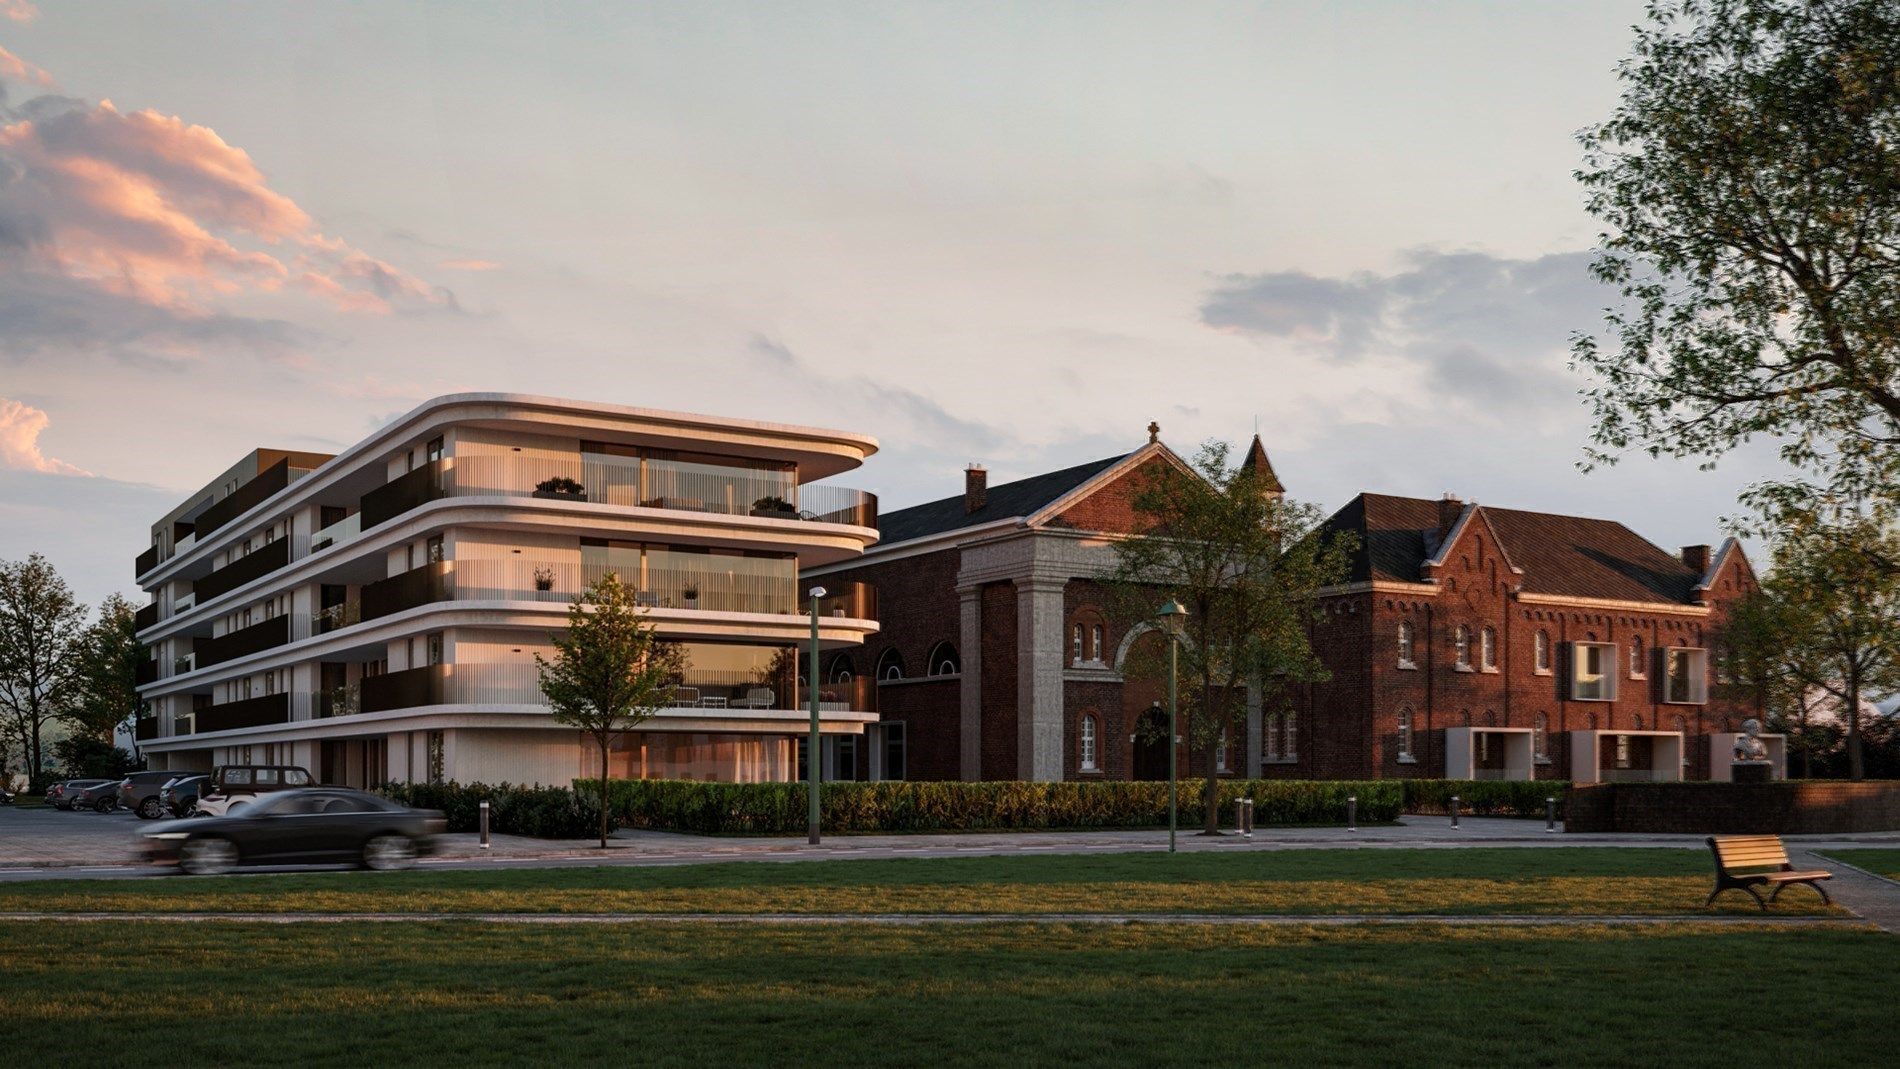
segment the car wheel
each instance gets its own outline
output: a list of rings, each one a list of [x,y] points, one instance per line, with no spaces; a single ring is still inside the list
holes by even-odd
[[[223,815],[228,816],[235,816],[249,807],[244,803],[234,803],[226,808]]]
[[[163,806],[156,797],[150,797],[141,802],[137,810],[137,814],[141,819],[150,820],[160,819],[164,812]]]
[[[102,798],[94,803],[93,809],[97,812],[103,814],[112,812],[115,807],[115,800],[108,798]]]
[[[371,870],[390,871],[408,868],[413,864],[416,857],[416,848],[412,840],[402,835],[381,835],[369,840],[363,848],[363,865]]]
[[[181,819],[185,819],[195,817],[200,813],[195,799],[184,806],[183,811],[180,815]]]
[[[239,859],[237,847],[230,840],[216,837],[204,837],[186,840],[180,852],[180,868],[190,875],[217,875],[230,872],[236,865]]]

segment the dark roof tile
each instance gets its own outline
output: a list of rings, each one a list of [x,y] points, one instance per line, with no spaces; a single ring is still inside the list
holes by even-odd
[[[1028,516],[1060,498],[1126,458],[1128,453],[988,488],[984,506],[973,512],[965,511],[965,497],[961,494],[884,514],[879,519],[880,547],[1009,518]]]

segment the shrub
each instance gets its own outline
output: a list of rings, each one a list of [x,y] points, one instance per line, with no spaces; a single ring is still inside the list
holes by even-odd
[[[1464,815],[1532,818],[1543,819],[1546,814],[1546,798],[1555,797],[1558,801],[1558,817],[1562,819],[1564,798],[1569,785],[1566,781],[1543,780],[1525,781],[1472,780],[1420,780],[1404,779],[1404,812],[1441,815],[1449,812],[1449,799],[1454,795],[1460,798],[1460,812]]]
[[[435,784],[387,784],[379,793],[407,806],[443,811],[450,832],[473,832],[479,830],[479,803],[484,800],[490,801],[490,832],[550,839],[588,839],[598,835],[598,795],[560,787],[445,783]]]
[[[1167,823],[1168,788],[1166,782],[886,782],[826,782],[820,790],[821,826],[827,832],[904,832],[1159,827]],[[803,783],[721,783],[660,780],[626,780],[611,785],[610,812],[620,826],[708,834],[796,834],[807,830],[807,789]],[[1359,820],[1370,823],[1395,821],[1404,796],[1401,780],[1376,782],[1224,781],[1220,789],[1222,822],[1231,827],[1238,798],[1253,797],[1256,824],[1344,824],[1347,795],[1359,797]],[[1199,779],[1180,782],[1181,825],[1192,829],[1200,824]],[[584,794],[596,791],[595,781],[578,780],[575,785]]]

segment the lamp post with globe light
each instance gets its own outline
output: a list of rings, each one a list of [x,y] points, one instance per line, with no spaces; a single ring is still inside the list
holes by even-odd
[[[1179,747],[1177,683],[1178,649],[1184,633],[1188,611],[1177,601],[1171,600],[1157,612],[1162,628],[1169,636],[1169,649],[1167,679],[1169,780],[1169,853],[1175,852],[1178,823],[1178,751]]]
[[[828,593],[823,586],[815,586],[809,590],[811,630],[809,660],[809,703],[810,717],[807,770],[808,786],[808,844],[816,845],[820,844],[820,752],[819,601]]]

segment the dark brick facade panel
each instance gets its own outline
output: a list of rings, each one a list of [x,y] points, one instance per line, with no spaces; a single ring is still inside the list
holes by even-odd
[[[981,657],[981,780],[1012,780],[1018,778],[1018,621],[1017,594],[1013,583],[986,583],[980,596],[982,646]]]
[[[878,685],[880,720],[884,724],[901,723],[906,725],[906,780],[954,780],[960,778],[960,676]]]

